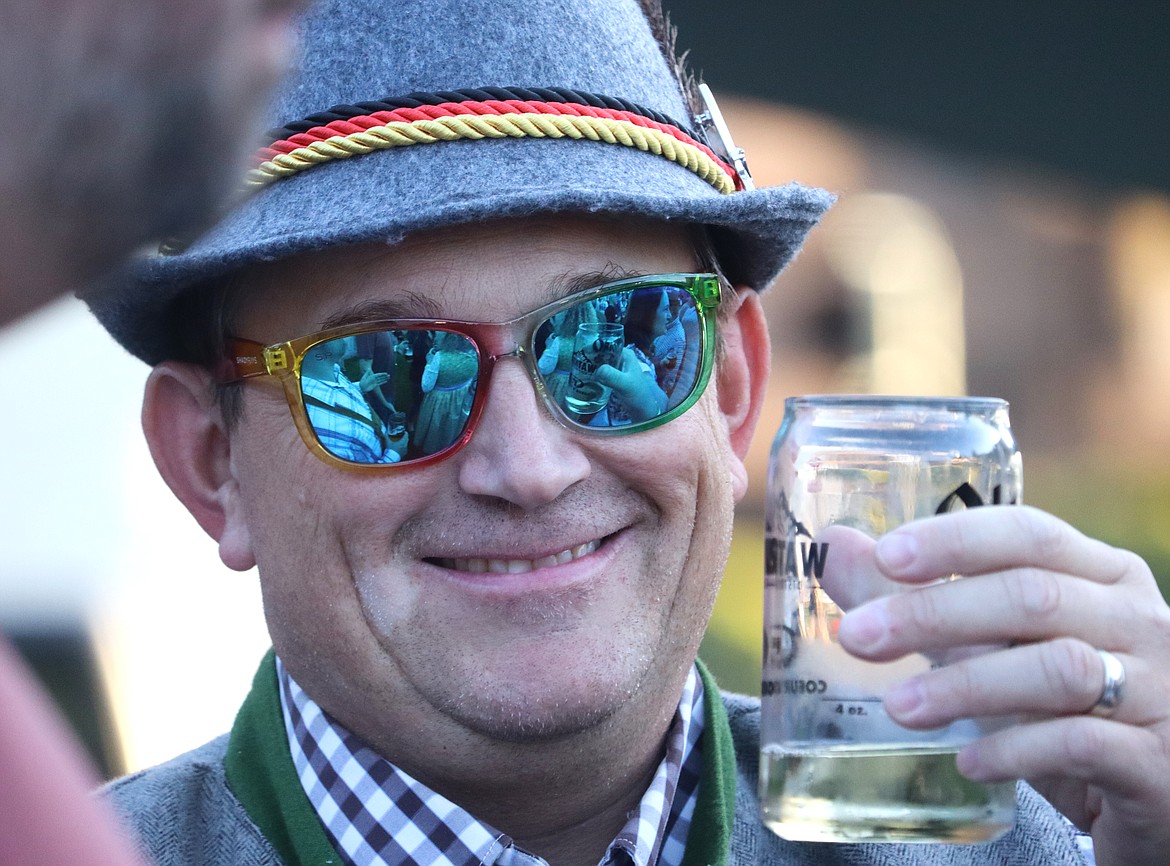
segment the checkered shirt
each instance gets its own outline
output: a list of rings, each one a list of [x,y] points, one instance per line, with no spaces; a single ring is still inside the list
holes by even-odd
[[[292,757],[301,784],[332,842],[349,866],[548,866],[544,860],[515,846],[509,837],[484,823],[376,754],[362,739],[331,718],[297,685],[277,658],[282,709]],[[641,801],[607,851],[598,866],[678,866],[682,861],[687,834],[696,804],[702,764],[703,686],[692,666],[667,741],[666,754]]]
[[[397,453],[386,449],[377,431],[381,428],[381,422],[371,409],[360,388],[345,376],[339,365],[334,365],[333,380],[325,381],[308,376],[301,376],[302,393],[326,406],[313,405],[307,402],[305,406],[310,424],[322,445],[331,453],[343,459],[362,464],[396,462],[400,459]],[[365,423],[344,412],[370,419]],[[327,407],[337,407],[343,411],[334,411]]]

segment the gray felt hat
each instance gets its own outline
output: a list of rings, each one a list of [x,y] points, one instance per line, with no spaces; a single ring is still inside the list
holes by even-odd
[[[160,253],[135,263],[131,275],[111,282],[86,298],[101,322],[129,350],[151,364],[172,356],[175,300],[184,292],[243,266],[325,247],[377,240],[392,244],[413,232],[496,218],[563,212],[629,215],[708,226],[722,267],[732,280],[763,288],[788,261],[832,200],[828,193],[798,185],[747,190],[716,135],[704,131],[637,0],[318,0],[301,21],[302,56],[271,106],[274,129],[248,178],[256,191],[209,232],[184,249]]]

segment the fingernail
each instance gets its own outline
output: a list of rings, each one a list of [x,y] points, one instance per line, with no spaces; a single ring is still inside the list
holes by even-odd
[[[895,532],[886,535],[879,540],[875,549],[875,556],[880,567],[887,571],[899,571],[906,568],[912,564],[918,555],[918,542],[911,536],[904,533]]]
[[[974,781],[986,781],[987,772],[982,763],[979,745],[975,743],[966,746],[959,751],[956,756],[956,762],[957,768],[962,775]]]
[[[914,716],[925,701],[925,695],[919,680],[911,680],[894,685],[884,696],[884,702],[887,710],[894,716],[909,720]]]
[[[838,634],[838,638],[847,649],[864,651],[876,649],[883,640],[888,630],[888,623],[883,604],[878,603],[863,606],[847,613],[840,623]]]

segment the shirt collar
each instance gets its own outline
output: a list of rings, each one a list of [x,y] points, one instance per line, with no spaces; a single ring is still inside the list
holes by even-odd
[[[276,662],[282,711],[291,755],[300,783],[333,844],[349,866],[542,866],[545,861],[520,849],[508,837],[435,792],[374,752],[361,738],[327,715],[299,686],[277,658]],[[642,799],[608,849],[598,866],[675,866],[681,862],[697,796],[702,767],[703,685],[692,665],[667,737],[666,753]]]

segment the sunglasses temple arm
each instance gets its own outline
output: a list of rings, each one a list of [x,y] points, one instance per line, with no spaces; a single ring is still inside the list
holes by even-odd
[[[289,355],[286,349],[272,350],[259,343],[253,341],[238,339],[231,339],[227,341],[227,356],[221,359],[214,372],[216,380],[219,384],[227,384],[249,378],[267,375],[287,365],[285,360]]]

